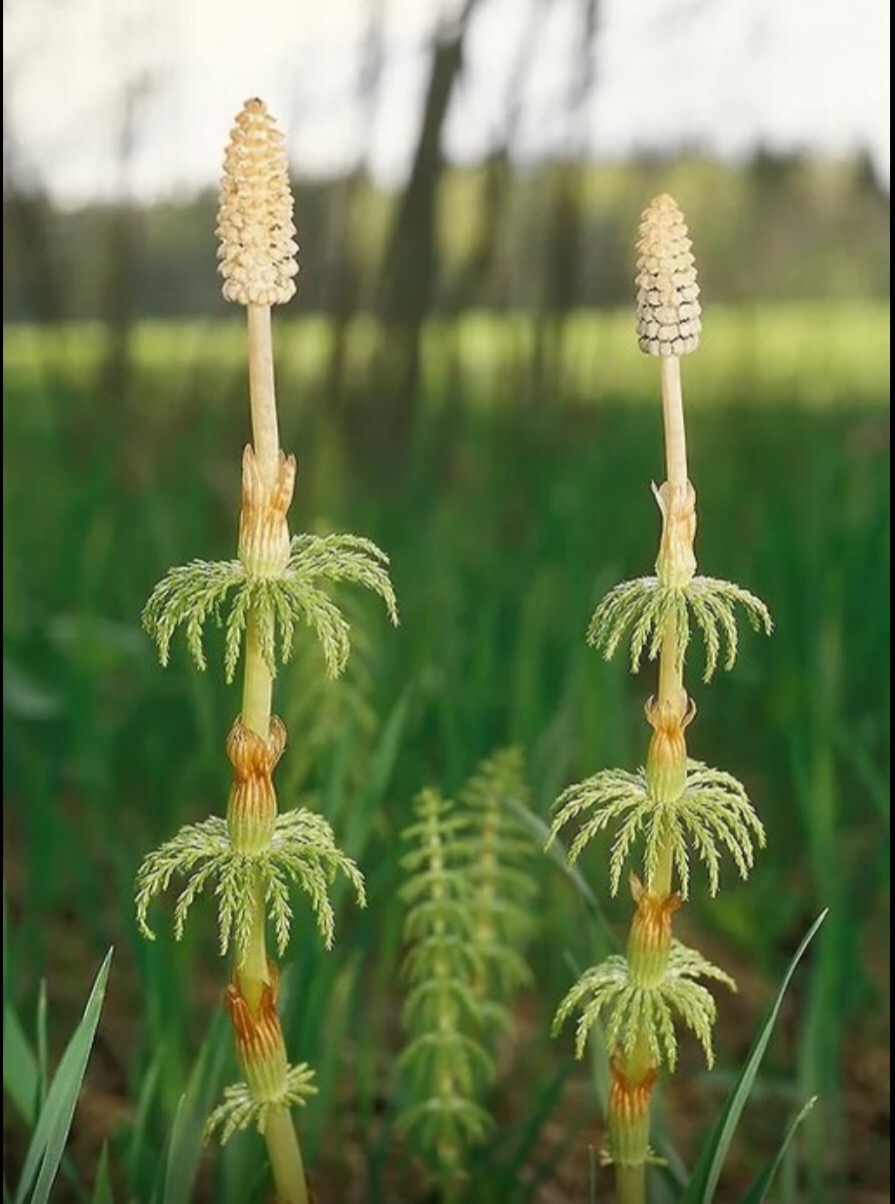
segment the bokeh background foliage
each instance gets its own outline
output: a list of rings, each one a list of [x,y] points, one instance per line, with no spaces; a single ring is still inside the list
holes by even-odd
[[[706,1076],[691,1049],[663,1109],[667,1143],[690,1163],[790,954],[821,907],[831,914],[790,998],[723,1184],[721,1199],[735,1201],[805,1096],[820,1094],[776,1189],[780,1200],[875,1202],[888,1199],[889,612],[888,200],[865,161],[767,155],[734,168],[695,155],[609,165],[574,157],[522,170],[504,150],[473,169],[448,166],[437,154],[444,117],[437,89],[454,87],[463,23],[436,46],[416,155],[405,186],[388,192],[364,174],[296,183],[303,252],[298,300],[275,321],[284,447],[299,454],[295,528],[360,531],[390,551],[403,625],[391,633],[373,605],[346,593],[358,650],[343,681],[328,684],[310,639],[281,676],[277,705],[293,735],[277,777],[284,804],[311,795],[368,874],[369,910],[356,915],[341,895],[337,951],[323,953],[305,916],[285,980],[288,1047],[317,1065],[320,1093],[300,1119],[321,1200],[427,1200],[421,1169],[395,1129],[400,998],[399,834],[424,783],[454,793],[486,754],[513,743],[524,749],[533,810],[542,818],[561,787],[606,765],[637,766],[645,752],[641,706],[650,681],[598,660],[582,639],[595,600],[615,581],[650,570],[659,528],[648,482],[662,473],[656,373],[635,346],[629,286],[637,214],[656,190],[672,191],[688,215],[703,286],[706,333],[684,369],[701,567],[760,593],[777,621],[772,642],[744,637],[738,672],[694,693],[701,717],[694,751],[741,777],[759,808],[770,838],[749,884],[688,906],[685,925],[741,985],[721,1006],[717,1071]],[[210,913],[199,908],[184,945],[137,938],[131,888],[140,856],[178,828],[226,805],[225,735],[238,703],[216,667],[196,676],[181,649],[163,672],[138,621],[148,591],[171,563],[233,555],[240,451],[247,434],[242,332],[216,296],[211,194],[180,203],[120,202],[62,209],[37,186],[12,174],[4,194],[4,831],[9,997],[29,1036],[47,1027],[38,982],[47,980],[50,1058],[73,1026],[107,945],[117,949],[59,1199],[88,1199],[104,1143],[117,1199],[151,1200],[181,1092],[191,1086],[180,1134],[233,1071],[225,1023],[213,1024],[223,982]],[[537,986],[520,993],[491,1099],[499,1134],[473,1161],[476,1201],[587,1199],[600,1067],[574,1064],[569,1041],[547,1039],[551,1013],[579,968],[606,950],[610,937],[554,862],[541,857],[537,932],[530,954]],[[198,1165],[199,1200],[262,1199],[261,1162],[251,1134]],[[612,927],[626,909],[607,902],[605,849],[593,849],[580,865]],[[23,1122],[8,1108],[3,1161],[13,1179],[25,1145]]]

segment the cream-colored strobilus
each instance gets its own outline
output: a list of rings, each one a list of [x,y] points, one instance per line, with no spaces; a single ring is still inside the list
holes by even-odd
[[[305,891],[327,948],[333,943],[334,915],[327,891],[336,874],[345,874],[363,906],[363,878],[355,863],[339,849],[327,821],[305,808],[279,813],[272,773],[287,743],[284,725],[271,711],[277,663],[289,659],[297,626],[310,626],[319,639],[328,673],[338,676],[350,653],[349,624],[319,582],[357,582],[380,594],[394,623],[398,617],[385,554],[370,540],[353,535],[290,536],[287,523],[296,474],[295,459],[280,450],[272,348],[271,306],[288,302],[295,292],[297,247],[284,141],[262,101],[248,100],[238,116],[225,157],[218,225],[224,296],[247,310],[249,387],[252,443],[243,450],[238,559],[224,562],[195,561],[170,571],[154,589],[142,617],[166,665],[174,630],[183,625],[189,649],[200,669],[206,668],[201,636],[208,618],[224,623],[224,676],[231,682],[244,651],[243,703],[226,742],[234,777],[226,815],[187,826],[144,860],[137,878],[137,918],[146,936],[148,904],[178,873],[187,878],[174,907],[175,935],[181,937],[191,903],[206,886],[212,886],[217,901],[221,954],[233,953],[233,975],[225,997],[246,1081],[227,1089],[223,1103],[209,1118],[208,1128],[226,1140],[236,1130],[253,1124],[265,1137],[278,1204],[305,1204],[308,1197],[300,1146],[289,1110],[315,1093],[312,1070],[305,1064],[289,1065],[277,1008],[278,973],[266,947],[270,927],[280,956],[288,944],[292,918],[291,887]]]
[[[637,331],[640,350],[659,359],[665,436],[666,480],[654,492],[663,523],[655,574],[614,587],[595,609],[587,640],[608,658],[629,637],[632,671],[637,671],[643,658],[658,661],[658,686],[644,708],[652,733],[645,766],[636,773],[609,769],[567,789],[557,800],[551,842],[569,822],[582,818],[568,851],[573,862],[594,835],[609,828],[615,832],[610,855],[610,889],[617,893],[630,854],[642,849],[639,873],[630,872],[629,881],[635,909],[625,956],[614,956],[586,971],[560,1004],[554,1024],[557,1030],[572,1013],[578,1015],[576,1049],[580,1058],[593,1026],[601,1019],[612,1075],[608,1106],[606,1158],[614,1164],[620,1204],[644,1204],[647,1163],[655,1161],[649,1143],[651,1097],[661,1066],[674,1070],[677,1056],[676,1024],[690,1029],[701,1043],[710,1066],[716,1002],[700,979],[735,986],[729,976],[672,937],[672,917],[689,895],[691,854],[704,864],[712,896],[718,891],[722,853],[729,853],[743,879],[750,873],[756,846],[764,845],[764,830],[741,784],[733,776],[688,758],[685,732],[696,712],[683,680],[685,656],[694,625],[705,643],[705,682],[711,679],[720,658],[731,669],[737,653],[736,606],[741,606],[754,627],[770,633],[771,619],[763,602],[730,582],[695,575],[696,494],[688,475],[679,357],[697,349],[702,316],[693,257],[682,214],[670,196],[655,198],[642,216],[637,252]]]

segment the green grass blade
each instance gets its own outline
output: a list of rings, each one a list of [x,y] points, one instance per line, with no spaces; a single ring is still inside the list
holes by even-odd
[[[578,867],[569,863],[565,847],[560,839],[555,839],[547,852],[547,857],[569,881],[581,898],[608,946],[614,950],[618,947],[618,942],[599,900]],[[550,826],[538,815],[511,798],[506,804],[532,831],[542,849],[550,836]]]
[[[786,992],[798,964],[827,915],[826,909],[819,916],[803,939],[789,965],[777,995],[715,1127],[704,1145],[696,1166],[679,1204],[709,1204],[713,1199],[723,1165],[737,1124],[751,1092],[758,1070],[768,1044]]]
[[[49,1086],[50,1079],[48,1045],[48,1006],[46,980],[42,978],[39,983],[35,1025],[37,1062],[39,1075],[38,1084],[38,1093],[39,1107],[43,1106]]]
[[[108,1168],[108,1146],[104,1144],[102,1149],[90,1204],[114,1204],[114,1198]]]
[[[15,1204],[23,1204],[36,1177],[29,1204],[46,1204],[61,1161],[99,1020],[112,957],[112,948],[106,955],[97,975],[82,1017],[62,1057],[35,1126],[15,1198]]]
[[[496,1184],[502,1194],[500,1198],[511,1199],[514,1189],[525,1183],[525,1189],[519,1191],[519,1199],[532,1200],[538,1189],[550,1175],[545,1173],[541,1179],[534,1173],[526,1176],[525,1169],[532,1150],[536,1149],[543,1130],[561,1098],[573,1069],[572,1062],[565,1062],[555,1073],[534,1095],[532,1106],[520,1123],[510,1134],[511,1142]]]
[[[409,690],[405,690],[390,711],[370,760],[366,788],[363,795],[349,811],[344,836],[345,848],[349,855],[361,863],[375,825],[375,817],[380,814],[381,805],[391,782],[403,744],[404,734],[408,718],[411,695]],[[342,880],[341,889],[346,890],[346,884]]]
[[[215,1020],[192,1071],[186,1091],[180,1101],[171,1132],[163,1173],[164,1190],[162,1198],[165,1204],[190,1204],[195,1180],[203,1152],[203,1133],[205,1121],[217,1100],[230,1052],[229,1025],[222,1009]]]
[[[667,1122],[668,1102],[660,1088],[654,1091],[650,1130],[650,1143],[663,1162],[652,1169],[651,1178],[656,1201],[677,1201],[679,1196],[686,1186],[689,1176],[689,1170],[674,1144]],[[605,1042],[602,1047],[605,1051]]]
[[[136,1111],[127,1145],[121,1157],[126,1169],[127,1181],[134,1183],[139,1182],[144,1159],[151,1162],[153,1168],[157,1163],[158,1151],[151,1148],[154,1144],[150,1126],[152,1109],[159,1091],[161,1058],[157,1053],[143,1074],[137,1101]]]
[[[3,1086],[20,1115],[30,1128],[34,1124],[39,1092],[39,1074],[37,1060],[11,1001],[10,980],[11,968],[10,964],[12,944],[9,938],[6,895],[4,884],[3,903]]]
[[[8,1005],[4,1010],[3,1025],[3,1085],[17,1111],[29,1127],[33,1124],[37,1108],[39,1089],[39,1072],[36,1058],[17,1015]]]
[[[4,1015],[9,1005],[10,995],[10,973],[11,943],[9,939],[8,928],[7,903],[4,881],[3,894],[3,944],[2,957],[3,979],[3,1003]]]
[[[763,1204],[773,1181],[781,1165],[797,1129],[816,1103],[817,1097],[812,1097],[805,1105],[793,1121],[776,1155],[753,1184],[743,1199],[743,1204]]]

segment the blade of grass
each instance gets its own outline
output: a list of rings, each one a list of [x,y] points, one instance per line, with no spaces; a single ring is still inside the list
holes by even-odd
[[[812,1097],[804,1106],[795,1118],[786,1134],[777,1154],[755,1181],[743,1199],[743,1204],[763,1204],[769,1190],[797,1130],[817,1101],[817,1097]]]
[[[123,1160],[127,1169],[128,1182],[135,1183],[140,1181],[140,1171],[144,1158],[144,1152],[152,1141],[150,1126],[151,1109],[159,1092],[160,1076],[160,1056],[156,1054],[143,1073],[137,1101],[136,1113]],[[149,1150],[153,1166],[157,1158],[157,1152]]]
[[[536,1148],[542,1129],[561,1097],[574,1066],[572,1062],[565,1062],[536,1094],[532,1107],[513,1132],[514,1139],[500,1174],[495,1183],[502,1193],[501,1198],[511,1198],[513,1189],[526,1181],[523,1170],[532,1150]],[[530,1199],[540,1184],[532,1179],[526,1185],[529,1190],[520,1194],[520,1198]]]
[[[162,1198],[165,1204],[190,1204],[194,1184],[203,1150],[203,1133],[205,1122],[220,1092],[224,1071],[230,1052],[228,1024],[224,1012],[220,1011],[214,1021],[191,1073],[186,1092],[181,1098],[173,1124],[162,1172],[164,1186]]]
[[[10,983],[12,943],[9,938],[6,894],[4,886],[3,904],[3,1084],[17,1110],[30,1128],[33,1124],[37,1108],[39,1085],[39,1074],[37,1060],[11,1002]]]
[[[104,1144],[102,1150],[97,1170],[93,1193],[91,1199],[91,1204],[114,1204],[114,1197],[109,1176],[108,1161],[108,1146]]]
[[[50,1079],[48,1049],[48,1008],[46,980],[42,978],[39,983],[35,1025],[38,1074],[38,1107],[42,1107],[45,1101]]]
[[[23,1204],[34,1182],[34,1189],[29,1204],[46,1204],[62,1158],[100,1016],[113,950],[109,949],[96,977],[82,1017],[61,1059],[34,1129],[15,1198],[15,1204]]]
[[[39,1077],[38,1064],[18,1017],[10,1006],[4,1008],[3,1025],[3,1085],[19,1114],[29,1127],[33,1124],[38,1109]]]
[[[817,918],[799,946],[789,965],[777,995],[715,1127],[704,1145],[695,1169],[679,1204],[710,1204],[714,1196],[723,1164],[740,1117],[750,1095],[758,1070],[771,1036],[785,995],[798,964],[826,917],[826,909]]]
[[[618,947],[618,943],[597,897],[576,865],[569,864],[565,848],[559,839],[555,839],[546,854],[573,886],[584,902],[608,946],[615,951]],[[509,800],[508,805],[514,812],[531,830],[539,840],[543,849],[550,834],[550,828],[542,818],[513,800]]]

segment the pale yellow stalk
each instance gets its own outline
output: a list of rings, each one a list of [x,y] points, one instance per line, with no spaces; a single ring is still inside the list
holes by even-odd
[[[285,302],[294,294],[295,250],[292,205],[282,139],[261,101],[247,101],[237,120],[226,155],[218,229],[221,242],[220,258],[226,298],[246,306],[252,451],[243,462],[243,509],[240,526],[240,556],[254,572],[281,571],[288,553],[288,530],[285,515],[291,496],[294,462],[283,458],[280,452],[272,339],[271,304]],[[260,1023],[265,1006],[273,1013],[264,1020],[280,1030],[274,1007],[267,1002],[272,976],[266,945],[266,907],[260,884],[255,893],[250,934],[242,960],[234,969],[234,985],[249,1011],[243,1026]],[[264,1132],[278,1204],[308,1204],[307,1184],[297,1134],[288,1109],[276,1106],[268,1111]],[[263,655],[257,613],[247,615],[241,724],[266,742],[271,734],[273,674]],[[249,1041],[237,1042],[251,1060],[253,1047]],[[251,1065],[245,1066],[251,1084]],[[275,795],[270,785],[275,815]]]
[[[637,305],[639,346],[645,353],[659,357],[667,481],[655,492],[664,524],[656,571],[666,583],[685,584],[696,570],[693,548],[696,524],[695,493],[689,481],[679,356],[697,348],[701,325],[695,269],[683,217],[670,197],[660,196],[644,212],[638,245]],[[620,1204],[645,1204],[651,1087],[657,1076],[644,1038],[627,1055],[622,1052],[614,1062],[609,1118],[616,1163],[616,1184]],[[662,636],[659,655],[657,694],[646,711],[654,730],[647,772],[666,781],[683,780],[687,753],[682,731],[691,717],[683,681],[683,664],[678,627],[672,622]],[[628,960],[633,976],[661,976],[671,945],[671,915],[680,902],[674,894],[672,848],[660,848],[657,866],[645,888],[635,881],[634,891],[637,908],[628,945]]]

